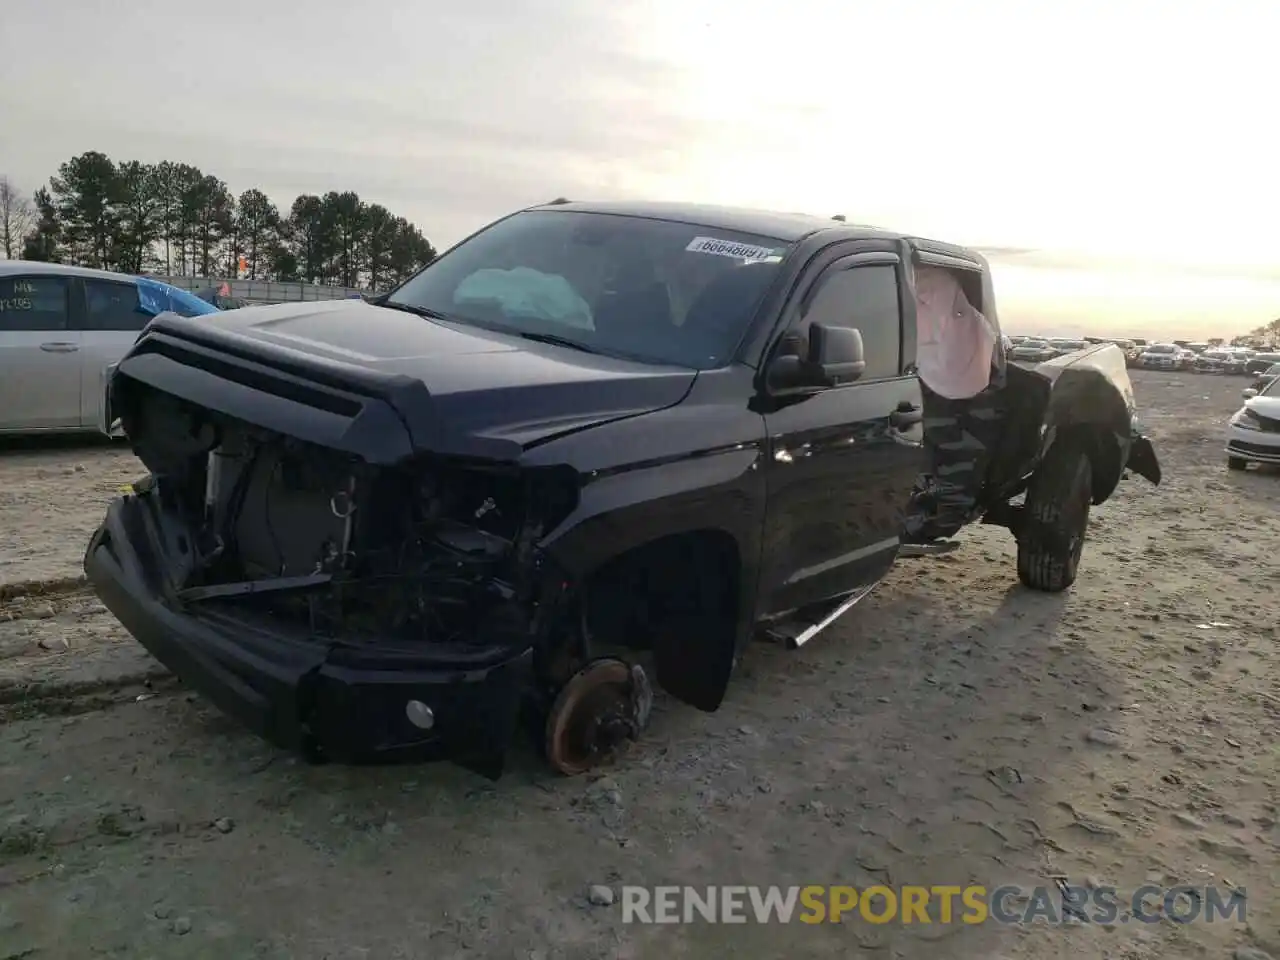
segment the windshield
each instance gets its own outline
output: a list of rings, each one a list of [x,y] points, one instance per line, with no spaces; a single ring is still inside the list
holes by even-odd
[[[789,246],[778,240],[687,224],[628,216],[538,209],[519,213],[497,223],[454,248],[391,293],[386,301],[435,313],[442,319],[521,335],[560,337],[600,353],[703,369],[722,365],[735,349]]]
[[[1043,349],[1048,345],[1046,341],[1033,339],[1024,340],[1019,346],[1030,349]]]
[[[1153,353],[1173,353],[1179,349],[1171,345],[1156,344],[1147,348],[1148,352]]]

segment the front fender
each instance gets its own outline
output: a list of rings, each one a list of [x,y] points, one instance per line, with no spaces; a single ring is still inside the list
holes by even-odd
[[[637,465],[615,472],[585,476],[576,508],[539,543],[574,579],[583,579],[601,564],[639,546],[665,536],[703,529],[721,530],[733,536],[743,556],[758,556],[764,502],[759,447],[731,447],[694,453],[679,461]]]
[[[741,398],[750,387],[750,370],[700,374],[689,396],[675,407],[594,427],[526,451],[521,464],[532,468],[558,465],[572,467],[581,480],[577,506],[541,539],[541,544],[575,578],[584,578],[601,563],[660,536],[711,528],[725,531],[736,539],[744,562],[758,566],[765,505],[764,478],[760,466],[766,439],[762,416],[747,409]]]
[[[658,682],[672,695],[702,710],[714,710],[722,699],[738,652],[753,633],[766,500],[763,471],[764,433],[762,419],[739,405],[689,405],[592,429],[530,452],[527,461],[573,463],[582,483],[573,511],[540,539],[539,547],[578,588],[584,586],[603,565],[668,537],[711,534],[734,545],[738,591],[732,628],[673,647],[655,643],[653,649]],[[699,569],[699,576],[724,577],[724,571]]]
[[[689,567],[694,576],[714,578],[720,585],[737,584],[731,621],[718,619],[693,634],[659,631],[650,638],[657,682],[671,695],[701,710],[716,710],[725,695],[737,653],[751,635],[759,573],[760,541],[764,518],[764,493],[759,483],[758,450],[733,448],[702,453],[687,460],[644,467],[593,480],[584,487],[577,511],[543,542],[543,549],[580,585],[588,583],[593,572],[608,563],[674,536],[692,538],[672,545],[687,557],[711,535],[718,544],[732,540],[733,548],[717,549],[712,557]],[[705,569],[719,564],[732,565],[726,569]]]

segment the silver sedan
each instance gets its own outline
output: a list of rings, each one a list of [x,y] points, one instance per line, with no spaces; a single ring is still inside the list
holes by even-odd
[[[152,316],[172,310],[188,316],[218,313],[217,308],[187,292],[153,280],[105,271],[36,262],[4,261],[0,263],[0,434],[110,431],[105,404],[105,381],[110,369],[128,351]]]

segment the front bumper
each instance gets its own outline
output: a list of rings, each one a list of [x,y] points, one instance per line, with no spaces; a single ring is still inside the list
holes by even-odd
[[[322,639],[266,619],[255,620],[230,602],[183,604],[170,598],[165,572],[176,564],[166,557],[154,491],[115,499],[87,548],[83,567],[99,598],[146,649],[187,684],[269,742],[315,756],[350,763],[450,760],[490,778],[499,777],[531,674],[532,654],[530,648],[438,649],[392,641],[351,643]],[[434,722],[428,731],[411,722],[406,708],[411,700],[429,706]]]
[[[1229,457],[1238,458],[1253,462],[1280,465],[1280,434],[1261,430],[1247,430],[1228,425],[1226,452]]]

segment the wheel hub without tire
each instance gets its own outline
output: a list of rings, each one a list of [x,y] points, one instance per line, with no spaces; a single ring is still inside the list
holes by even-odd
[[[652,696],[646,675],[640,667],[613,658],[604,658],[590,663],[571,678],[558,695],[549,713],[546,730],[546,752],[551,765],[566,775],[579,774],[607,759],[625,742],[636,739],[647,725]]]

